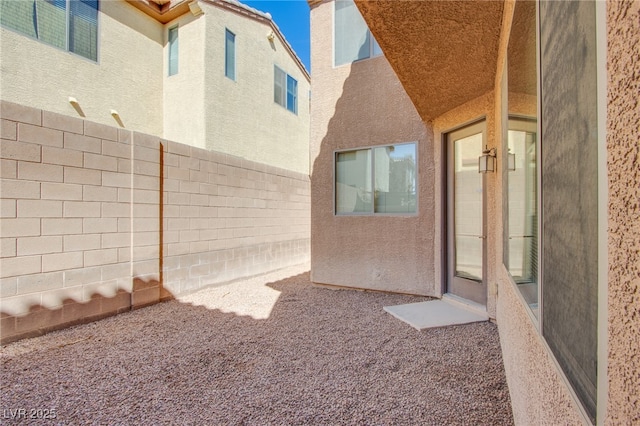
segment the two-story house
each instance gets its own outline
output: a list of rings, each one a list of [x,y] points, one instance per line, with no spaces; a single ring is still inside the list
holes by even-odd
[[[2,0],[0,49],[2,53],[1,96],[3,100],[109,125],[113,125],[303,173],[308,172],[309,74],[269,15],[234,1],[217,0],[129,1],[32,0],[20,1]]]
[[[310,0],[312,29],[313,102],[311,123],[312,199],[312,280],[320,284],[425,295],[462,301],[497,322],[516,424],[634,424],[640,421],[640,358],[639,247],[640,242],[638,112],[640,3],[632,1],[422,1]]]

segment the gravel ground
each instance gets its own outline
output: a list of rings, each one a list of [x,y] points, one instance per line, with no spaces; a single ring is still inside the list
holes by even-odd
[[[187,297],[1,347],[1,424],[12,424],[17,408],[38,416],[55,409],[55,421],[38,421],[42,424],[157,424],[265,425],[278,424],[508,425],[513,423],[496,326],[490,322],[419,331],[383,312],[382,306],[423,301],[425,298],[348,290],[338,291],[311,286],[307,272],[286,278],[272,275],[269,282],[254,279],[198,292]]]

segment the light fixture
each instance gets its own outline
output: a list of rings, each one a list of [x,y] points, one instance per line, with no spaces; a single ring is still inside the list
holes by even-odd
[[[190,10],[193,15],[194,16],[198,16],[204,13],[201,8],[197,1],[193,1],[188,4]]]
[[[483,154],[479,158],[479,173],[495,172],[496,156],[496,149],[494,148],[488,149],[486,146],[484,151],[483,149]]]
[[[269,41],[273,41],[275,37],[275,35],[273,31],[270,31],[267,36],[267,38]]]
[[[515,153],[511,153],[509,147],[508,152],[508,161],[507,163],[509,172],[510,171],[514,171],[516,170],[515,157]]]

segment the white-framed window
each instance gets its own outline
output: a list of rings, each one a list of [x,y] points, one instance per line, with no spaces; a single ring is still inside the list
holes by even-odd
[[[370,31],[356,6],[352,0],[336,0],[334,8],[334,65],[338,66],[364,59],[381,55],[382,51]]]
[[[173,27],[168,29],[168,75],[170,76],[174,75],[178,73],[179,65],[179,42],[178,33],[179,29],[177,25]]]
[[[84,57],[93,61],[97,61],[98,55],[98,16],[99,4],[98,0],[0,0],[0,22],[2,26],[45,43],[68,51]]]
[[[335,152],[335,214],[340,215],[402,214],[415,214],[417,210],[417,142],[406,143],[339,151]]]
[[[235,38],[235,34],[227,29],[225,31],[225,76],[235,81],[236,79],[236,59]]]
[[[277,66],[274,66],[274,102],[284,107],[295,114],[297,114],[298,109],[298,87],[297,80],[285,72]]]

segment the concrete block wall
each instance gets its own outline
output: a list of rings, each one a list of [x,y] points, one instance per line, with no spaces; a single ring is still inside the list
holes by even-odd
[[[0,336],[3,343],[43,333],[50,330],[115,314],[200,288],[307,262],[309,257],[309,181],[307,176],[172,142],[162,141],[156,137],[1,101],[0,152]]]
[[[183,294],[201,288],[308,262],[310,253],[309,241],[310,223],[310,192],[308,176],[213,151],[209,151],[168,141],[164,146],[164,163],[163,258],[164,290],[174,294]]]

